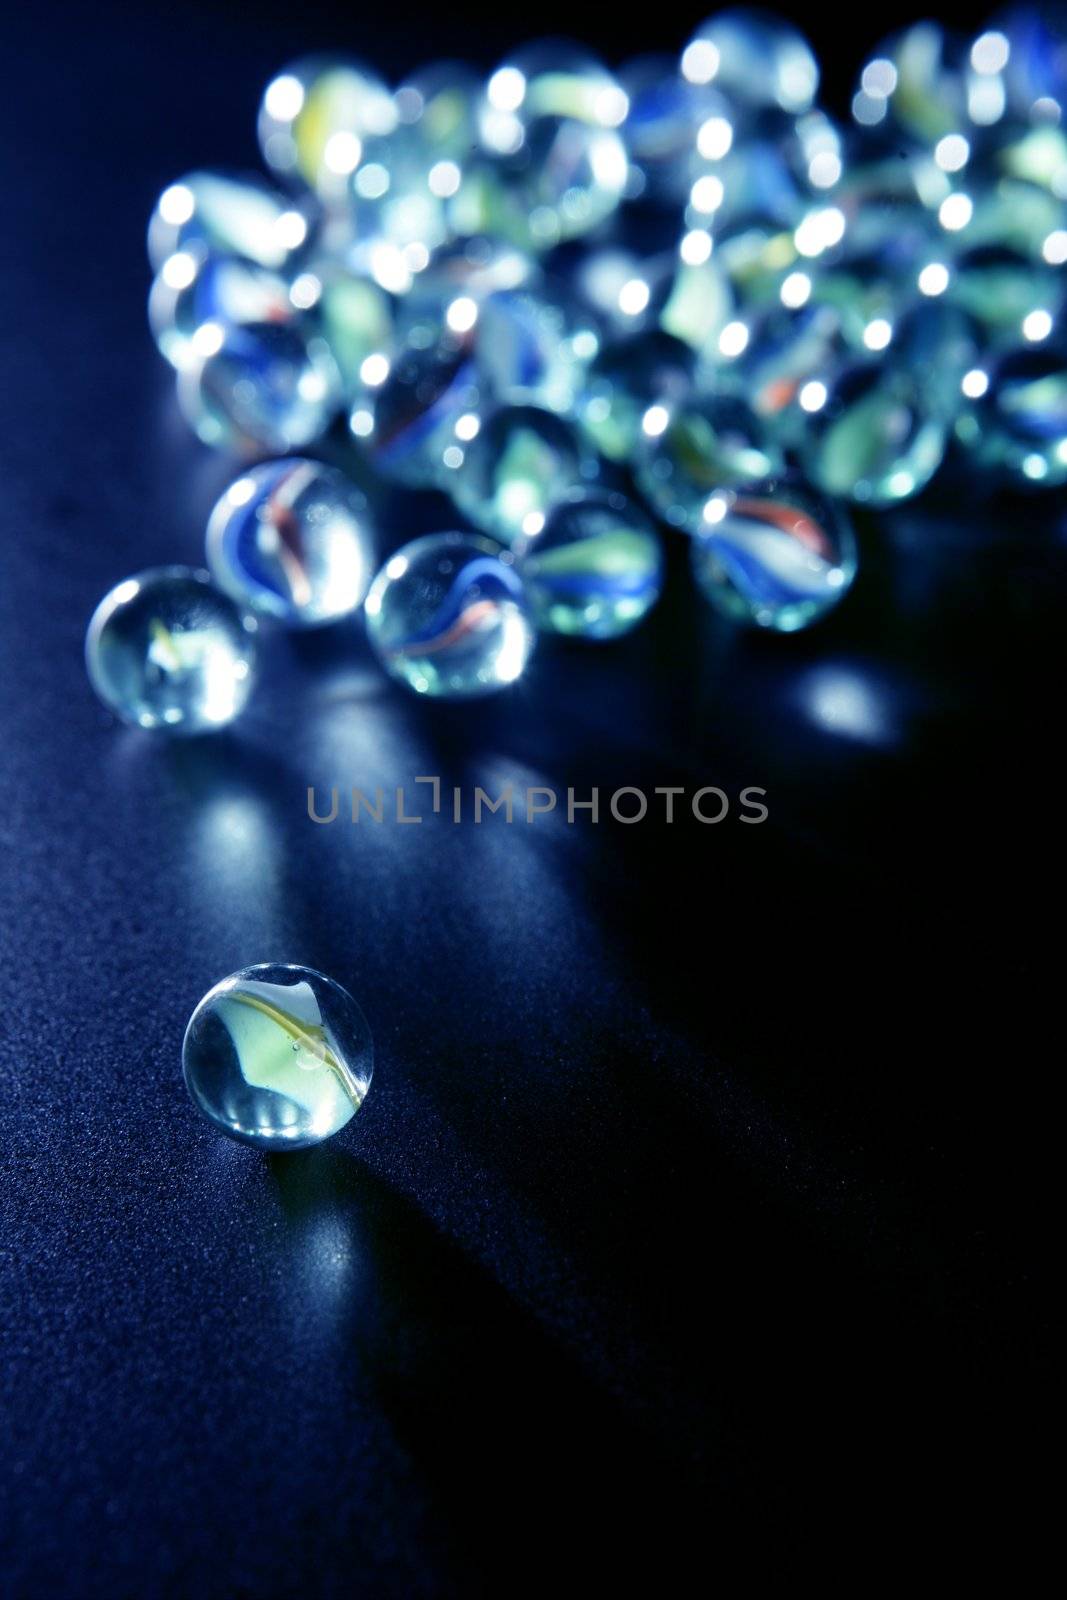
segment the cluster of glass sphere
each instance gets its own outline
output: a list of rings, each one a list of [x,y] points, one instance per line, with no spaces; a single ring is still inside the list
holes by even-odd
[[[127,581],[102,603],[89,634],[90,673],[107,702],[140,724],[195,728],[232,716],[248,693],[256,618],[316,626],[364,607],[370,641],[387,671],[417,692],[461,697],[502,687],[521,675],[539,631],[609,639],[636,625],[663,586],[659,522],[690,537],[694,580],[728,618],[786,632],[815,622],[845,595],[857,567],[850,506],[885,507],[920,493],[951,455],[990,482],[1031,489],[1067,482],[1067,343],[1063,331],[1067,245],[1067,34],[1060,18],[1020,7],[969,39],[925,21],[889,39],[861,69],[847,118],[818,107],[819,64],[793,26],[763,12],[726,10],[702,25],[677,56],[647,56],[614,72],[576,46],[538,43],[519,50],[483,81],[464,65],[434,65],[392,91],[367,64],[335,56],[298,60],[267,84],[257,126],[269,180],[195,171],[162,192],[149,227],[151,328],[177,375],[180,407],[205,443],[265,462],[239,476],[210,519],[207,577],[171,569]],[[395,551],[372,581],[374,539],[365,508],[346,478],[304,457],[331,430],[387,481],[446,490],[472,532],[431,535]]]

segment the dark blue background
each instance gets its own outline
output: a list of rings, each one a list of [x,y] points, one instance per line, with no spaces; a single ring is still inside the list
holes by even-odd
[[[30,7],[4,43],[0,185],[0,735],[0,1260],[0,1577],[14,1594],[505,1594],[526,1583],[644,1581],[676,1594],[694,1557],[710,1583],[728,1548],[863,1573],[933,1537],[943,1558],[1011,1534],[1009,1488],[1041,1519],[1040,1490],[1025,1468],[1034,1445],[1040,1237],[1052,1130],[1045,1100],[1046,909],[1061,854],[1050,763],[1062,728],[1063,500],[973,500],[951,475],[918,505],[862,526],[863,566],[853,595],[822,628],[789,640],[731,634],[693,596],[677,541],[664,605],[632,639],[605,650],[546,643],[526,683],[494,704],[461,708],[417,704],[376,672],[357,628],[272,643],[264,681],[245,720],[212,742],[167,743],[116,727],[91,696],[80,661],[84,624],[104,589],[157,561],[199,560],[205,515],[233,469],[190,439],[145,326],[144,220],[160,187],[196,164],[253,165],[256,96],[270,71],[303,46],[349,43],[396,72],[448,49],[485,59],[558,17],[395,15],[375,37],[315,6],[219,12],[197,5],[143,13]],[[375,1086],[359,1118],[330,1147],[273,1159],[218,1138],[187,1102],[178,1068],[182,1028],[199,995],[222,974],[260,959],[308,962],[356,994],[378,1042]],[[429,771],[460,785],[766,787],[766,826],[560,823],[315,828],[305,817],[305,786],[405,784]],[[386,508],[391,542],[447,517],[432,500]],[[654,42],[647,18],[613,32],[611,54]],[[678,8],[658,36],[674,49],[699,11]],[[846,23],[857,49],[884,29]]]

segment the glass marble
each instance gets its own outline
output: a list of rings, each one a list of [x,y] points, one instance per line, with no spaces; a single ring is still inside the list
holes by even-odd
[[[700,351],[721,334],[725,326],[733,319],[735,303],[731,286],[716,257],[710,254],[704,259],[687,259],[685,252],[688,247],[683,241],[658,317],[658,324],[663,331],[686,342],[696,351]],[[691,233],[688,237],[691,243],[696,235]]]
[[[964,250],[955,258],[947,296],[973,318],[989,341],[1010,347],[1020,341],[1031,313],[1043,312],[1054,318],[1063,307],[1067,293],[1062,269],[1035,262],[1028,252],[1005,245],[987,245]]]
[[[797,631],[816,621],[839,602],[851,584],[857,568],[856,541],[848,514],[840,505],[789,478],[715,491],[708,500],[701,526],[691,544],[691,562],[696,583],[715,607],[732,620],[783,632]]]
[[[839,368],[844,354],[840,317],[832,306],[808,304],[794,310],[780,305],[761,313],[746,324],[747,339],[735,356],[717,350],[705,362],[699,378],[704,386],[716,385],[744,395],[769,436],[786,448],[795,447],[804,433],[808,418],[805,406]]]
[[[608,336],[622,336],[658,326],[659,314],[671,290],[678,259],[676,250],[661,251],[653,256],[639,253],[614,242],[584,251],[573,264],[572,279],[575,290],[589,307]]]
[[[448,210],[454,233],[479,233],[499,237],[528,252],[540,255],[563,242],[581,237],[605,222],[616,210],[625,192],[629,170],[625,149],[617,131],[559,117],[537,117],[522,134],[514,151],[497,153],[492,159],[473,162]]]
[[[711,162],[704,162],[695,168],[686,217],[691,226],[708,225],[708,216],[713,218],[716,229],[755,221],[787,228],[796,227],[811,199],[810,191],[794,174],[777,142],[759,139],[733,144],[723,156]]]
[[[362,602],[374,571],[374,541],[364,496],[339,472],[312,460],[292,457],[255,466],[235,481],[220,498],[209,519],[206,541],[208,563],[219,587],[242,605],[294,628],[316,627],[353,613]]]
[[[532,259],[510,245],[478,237],[452,242],[434,253],[428,265],[413,277],[411,286],[398,301],[396,308],[396,326],[400,335],[425,345],[433,341],[449,323],[450,311],[453,319],[469,311],[468,301],[477,309],[493,292],[535,287],[539,279],[539,271]],[[460,310],[453,311],[458,301]]]
[[[650,412],[653,427],[660,413],[654,407],[669,415],[687,400],[692,391],[695,356],[690,346],[662,331],[650,330],[605,344],[590,367],[579,405],[579,420],[601,454],[614,462],[629,460],[641,438],[644,421]]]
[[[1011,122],[987,135],[980,146],[976,165],[981,179],[1000,172],[1010,179],[1021,180],[1028,188],[1044,194],[1046,199],[1062,200],[1067,192],[1067,130],[1047,120],[1040,120],[1034,125]],[[1011,199],[1016,207],[1026,206],[1036,223],[1039,213],[1035,200],[1020,193],[1020,184],[1016,182]]]
[[[371,278],[326,261],[318,261],[293,282],[292,295],[302,308],[310,312],[309,320],[325,340],[339,371],[345,396],[352,396],[362,390],[364,369],[373,372],[389,361],[396,341],[391,299]]]
[[[1059,120],[1055,113],[1067,107],[1067,27],[1062,12],[1051,5],[1018,4],[1011,6],[997,16],[993,25],[1005,34],[1011,46],[1005,72],[1013,105],[1021,115],[1030,116],[1039,105],[1049,120]]]
[[[691,82],[679,72],[676,61],[666,56],[646,56],[627,64],[620,73],[620,83],[629,100],[629,113],[621,131],[632,164],[645,181],[642,193],[662,202],[682,200],[692,180],[691,174],[699,129],[715,117],[727,127],[732,127],[733,115],[731,104],[710,85]]]
[[[432,251],[445,243],[449,232],[447,203],[458,191],[477,144],[477,106],[482,86],[472,70],[459,64],[440,63],[409,79],[395,95],[397,123],[390,133],[363,138],[361,162],[353,174],[346,204],[357,242],[372,239],[387,241],[403,250]]]
[[[717,263],[734,295],[750,310],[778,301],[786,274],[797,265],[798,257],[793,228],[772,219],[757,217],[745,217],[724,226],[715,225],[714,247]]]
[[[189,736],[224,726],[241,712],[254,684],[256,663],[255,620],[214,587],[207,573],[181,566],[150,569],[118,584],[99,603],[89,625],[84,649],[90,683],[105,706],[131,725]]]
[[[534,537],[523,540],[518,552],[519,566],[537,626],[543,631],[594,639],[612,639],[632,630],[658,600],[663,584],[663,559],[659,538],[643,512],[618,492],[597,489],[571,491],[549,512],[542,530]]]
[[[179,370],[196,363],[198,345],[217,343],[219,329],[242,323],[284,323],[296,315],[285,278],[237,257],[214,255],[199,256],[179,251],[165,260],[153,283],[148,302],[149,323],[160,352]]]
[[[873,506],[884,506],[913,497],[927,484],[943,461],[947,436],[946,418],[934,399],[924,393],[911,369],[892,361],[859,363],[845,370],[828,389],[821,405],[811,411],[801,455],[807,477],[826,493]]]
[[[964,311],[943,298],[932,300],[920,300],[907,309],[893,326],[888,356],[895,366],[909,371],[917,382],[927,403],[940,410],[947,419],[953,417],[960,404],[961,383],[967,373],[979,364],[981,342],[977,325]]]
[[[470,333],[446,336],[430,347],[410,343],[403,348],[376,388],[368,387],[352,408],[349,423],[351,432],[367,452],[372,464],[387,478],[414,488],[435,486],[450,463],[457,466],[463,457],[463,441],[475,430],[482,391]]]
[[[477,105],[482,87],[481,79],[469,66],[457,61],[442,61],[422,68],[404,81],[394,96],[398,117],[398,129],[409,129],[417,139],[419,149],[437,160],[447,159],[462,167],[477,142]]]
[[[476,360],[489,389],[502,400],[526,399],[555,411],[568,412],[574,407],[590,363],[598,352],[600,340],[595,319],[561,289],[543,285],[533,289],[498,290],[488,295],[478,307],[475,340]]]
[[[277,453],[307,446],[325,433],[341,401],[341,378],[325,340],[295,323],[256,323],[216,329],[215,345],[178,373],[178,399],[185,416],[203,443],[247,454],[265,450]]]
[[[196,1006],[186,1029],[182,1050],[183,1077],[194,1104],[216,1128],[233,1138],[269,1151],[292,1150],[318,1144],[343,1128],[359,1109],[369,1089],[373,1071],[373,1044],[366,1018],[351,995],[328,977],[307,967],[284,964],[259,964],[242,969],[214,985]]]
[[[153,269],[158,271],[169,257],[178,252],[209,252],[238,257],[262,267],[277,271],[288,270],[296,253],[305,245],[310,227],[308,210],[257,177],[206,171],[189,173],[162,191],[151,216],[148,232],[148,254]]]
[[[906,271],[916,250],[935,234],[936,209],[951,190],[947,176],[928,159],[902,159],[893,146],[886,152],[871,148],[866,139],[851,147],[841,180],[833,189],[833,202],[845,219],[843,254],[861,258],[887,254],[897,261],[899,271]]]
[[[480,116],[482,137],[488,149],[509,150],[515,123],[522,132],[540,117],[554,117],[593,126],[616,128],[624,123],[629,108],[627,97],[613,74],[598,57],[578,46],[559,41],[541,41],[520,48],[498,67],[489,80]]]
[[[387,673],[417,693],[434,697],[464,699],[491,694],[515,682],[524,671],[536,639],[525,591],[510,554],[482,536],[453,532],[425,536],[405,546],[385,563],[372,585],[364,607],[369,641]]]
[[[968,249],[983,246],[1005,246],[1029,257],[1036,267],[1042,265],[1046,240],[1064,226],[1064,201],[1033,182],[1004,177],[991,183],[972,199],[972,212],[958,236]],[[1063,193],[1067,196],[1067,152],[1065,152]]]
[[[581,436],[574,424],[541,408],[527,405],[511,405],[498,408],[483,419],[445,484],[459,509],[476,525],[507,545],[540,529],[551,503],[565,490],[580,483],[593,467]]]
[[[820,264],[809,276],[811,288],[807,306],[831,309],[838,323],[841,342],[853,355],[865,356],[885,347],[886,328],[892,329],[901,308],[915,297],[915,276],[912,259],[908,254],[899,275],[878,249],[859,255],[849,254],[826,265]]]
[[[628,176],[626,149],[617,131],[628,113],[627,96],[610,72],[596,58],[567,45],[540,44],[518,52],[490,76],[479,117],[481,146],[492,156],[492,166],[483,165],[476,174],[467,200],[474,198],[488,226],[463,230],[503,234],[524,247],[540,251],[590,231],[614,212],[625,190]]]
[[[819,85],[819,68],[812,51],[803,36],[784,19],[756,9],[734,8],[717,13],[697,29],[681,58],[682,73],[691,83],[712,83],[744,103],[759,106],[775,106],[790,112],[804,112],[811,106]]]
[[[956,420],[956,434],[974,461],[995,476],[1021,487],[1049,487],[1067,482],[1067,346],[1059,335],[1046,344],[1010,350],[999,358],[988,374],[976,374],[987,379],[987,388]]]
[[[692,400],[663,421],[662,431],[650,434],[647,422],[637,469],[638,483],[649,502],[670,525],[695,533],[702,527],[708,498],[716,489],[778,474],[783,465],[781,452],[747,402],[739,395],[724,393]]]
[[[396,127],[397,109],[390,91],[373,69],[357,61],[336,56],[307,57],[289,65],[267,85],[259,113],[258,132],[261,151],[269,169],[288,182],[307,185],[326,201],[336,203],[347,194],[350,178],[362,160],[364,140],[388,134]]]
[[[854,119],[869,132],[877,129],[890,141],[899,140],[901,134],[920,147],[933,148],[941,138],[960,134],[968,124],[964,76],[960,70],[966,51],[962,41],[947,34],[939,23],[928,20],[918,22],[882,43],[862,71],[852,106]]]

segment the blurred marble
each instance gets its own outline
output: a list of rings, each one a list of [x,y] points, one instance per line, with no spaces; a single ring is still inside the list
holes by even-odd
[[[984,470],[1015,487],[1047,488],[1067,481],[1067,347],[1061,333],[1047,344],[1013,349],[999,357],[988,372],[979,368],[971,375],[971,402],[956,420],[956,436],[966,448],[970,459]]]
[[[503,405],[478,420],[477,431],[463,448],[445,484],[459,509],[478,527],[507,545],[540,531],[552,502],[564,491],[580,483],[594,469],[580,433],[572,423],[538,406]]]
[[[267,451],[275,454],[308,446],[325,432],[341,403],[341,377],[324,338],[296,323],[259,323],[214,328],[210,343],[199,342],[194,360],[178,373],[178,399],[187,420],[204,444],[245,454]]]
[[[627,151],[618,132],[629,107],[624,90],[604,65],[588,53],[564,44],[542,43],[519,50],[490,76],[479,115],[480,141],[492,161],[473,170],[466,205],[455,221],[462,231],[497,233],[536,252],[587,233],[611,215],[624,194],[628,175]]]
[[[432,254],[428,265],[413,277],[411,284],[395,304],[396,329],[402,338],[425,345],[434,341],[453,321],[471,316],[491,294],[525,289],[536,290],[541,274],[533,259],[512,245],[478,236],[453,241]]]
[[[809,109],[819,86],[819,68],[811,49],[799,31],[782,18],[760,10],[741,7],[719,11],[698,28],[681,56],[681,69],[687,80],[695,84],[712,83],[744,103],[755,106],[775,106],[795,114]]]
[[[409,543],[389,559],[374,580],[365,604],[368,639],[387,673],[415,692],[432,697],[464,699],[495,693],[520,679],[536,640],[525,591],[510,555],[485,537],[455,532],[429,535]]]
[[[724,393],[693,398],[671,415],[658,419],[652,432],[646,422],[637,467],[637,482],[651,505],[671,525],[695,534],[701,528],[710,494],[716,489],[776,475],[784,465],[781,452],[747,402],[739,395]]]
[[[632,165],[642,176],[642,193],[648,193],[653,201],[674,203],[683,199],[692,181],[692,168],[698,159],[697,140],[700,129],[714,119],[732,130],[733,106],[708,83],[693,83],[682,74],[675,59],[665,55],[650,55],[631,62],[622,68],[619,79],[630,105],[622,133]]]
[[[906,366],[889,361],[858,363],[846,369],[828,389],[820,405],[812,410],[800,455],[807,477],[825,493],[873,506],[884,506],[913,497],[927,484],[943,461],[947,439],[947,421],[934,396],[925,393],[917,376]]]
[[[464,334],[447,334],[430,346],[408,343],[392,363],[382,362],[365,380],[363,392],[352,407],[348,424],[353,437],[364,447],[373,466],[388,479],[413,487],[431,487],[440,483],[443,473],[461,462],[465,444],[480,427],[481,383],[469,329]]]
[[[484,297],[477,309],[475,348],[477,364],[490,392],[505,401],[527,400],[559,412],[571,412],[582,390],[589,365],[599,350],[600,336],[595,320],[577,301],[560,288],[543,285],[533,288],[499,289]]]
[[[784,449],[798,446],[806,429],[810,406],[817,401],[844,362],[848,351],[842,335],[842,318],[833,306],[807,303],[794,310],[780,304],[769,308],[746,323],[738,324],[737,349],[709,351],[699,376],[704,387],[718,387],[743,395],[768,434]]]
[[[178,371],[195,363],[199,353],[216,343],[221,330],[246,323],[283,324],[296,316],[288,283],[281,276],[238,257],[180,251],[166,258],[153,282],[148,299],[148,322],[159,350]]]
[[[397,341],[391,297],[371,278],[328,261],[316,260],[295,280],[290,295],[309,314],[308,320],[324,338],[340,374],[344,396],[351,397],[363,391],[366,372],[372,376],[389,363]]]
[[[297,203],[258,177],[196,170],[164,189],[156,203],[149,222],[147,244],[150,265],[158,272],[169,258],[179,252],[208,253],[239,257],[248,262],[279,272],[290,269],[294,259],[305,245],[313,225],[313,213],[305,204]]]
[[[313,56],[289,64],[267,84],[259,112],[258,131],[260,148],[267,166],[283,181],[315,190],[324,200],[335,204],[346,195],[351,177],[362,160],[364,140],[391,133],[397,124],[397,110],[389,89],[373,69],[355,60],[339,56]]]
[[[207,573],[181,566],[149,569],[116,585],[98,604],[86,632],[85,657],[90,683],[103,704],[129,725],[192,736],[224,726],[242,711],[254,684],[256,663],[255,620],[214,587]]]
[[[353,613],[362,602],[374,570],[374,539],[365,497],[340,472],[311,460],[292,457],[255,466],[235,481],[220,498],[209,519],[206,541],[208,563],[218,586],[240,604],[293,628],[317,627]]]
[[[1030,318],[1053,320],[1064,308],[1067,297],[1063,268],[1034,260],[1029,252],[1006,244],[989,244],[962,250],[954,260],[947,296],[976,322],[987,340],[1010,347],[1029,335]]]
[[[854,579],[857,561],[855,536],[844,508],[798,481],[784,478],[731,489],[718,489],[709,497],[700,526],[691,544],[691,564],[697,584],[716,609],[734,621],[783,632],[797,631],[818,620],[841,600]]]
[[[659,539],[644,512],[620,493],[601,489],[572,490],[551,509],[540,532],[520,541],[518,549],[519,567],[536,624],[540,630],[598,640],[616,638],[634,628],[658,600],[663,584],[663,559]]]
[[[601,454],[615,462],[627,461],[638,446],[646,416],[654,429],[660,417],[676,410],[692,393],[695,358],[690,346],[657,329],[605,343],[588,370],[579,405],[579,420]]]

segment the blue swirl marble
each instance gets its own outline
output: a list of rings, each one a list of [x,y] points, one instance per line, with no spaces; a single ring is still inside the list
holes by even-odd
[[[291,627],[316,627],[356,611],[365,594],[373,571],[373,538],[364,498],[341,473],[305,458],[289,458],[256,466],[231,484],[213,510],[207,530],[207,560],[218,585],[236,600]]]
[[[486,538],[458,533],[442,533],[415,540],[391,557],[376,577],[364,604],[368,637],[382,665],[395,678],[419,694],[449,698],[469,698],[492,693],[515,682],[524,672],[535,638],[524,587],[510,556]]]
[[[702,528],[692,544],[691,559],[697,585],[717,609],[733,620],[783,632],[795,631],[811,624],[839,602],[853,580],[857,561],[855,538],[847,515],[839,506],[799,483],[783,480],[718,491],[709,499]]]
[[[663,584],[663,559],[659,538],[642,511],[617,492],[594,489],[572,491],[552,509],[541,532],[523,542],[518,552],[521,571],[538,627],[544,631],[596,639],[616,638],[636,626],[658,600]]]

